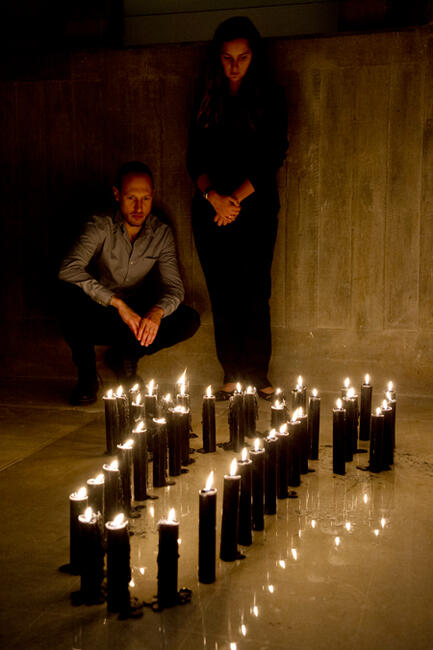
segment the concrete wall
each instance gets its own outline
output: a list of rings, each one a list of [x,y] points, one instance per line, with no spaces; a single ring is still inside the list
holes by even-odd
[[[291,148],[279,178],[282,207],[273,272],[272,316],[274,344],[272,375],[276,382],[288,385],[300,372],[323,388],[338,386],[348,373],[357,381],[364,372],[371,372],[378,382],[393,377],[403,392],[430,393],[433,364],[433,284],[431,258],[433,239],[433,67],[431,27],[411,31],[305,39],[280,39],[269,42],[279,81],[285,86],[289,105]],[[198,381],[219,381],[220,373],[214,355],[211,315],[205,285],[192,240],[188,210],[193,190],[184,165],[189,119],[196,81],[201,74],[205,45],[153,46],[134,50],[85,52],[2,62],[0,92],[2,215],[2,313],[3,374],[69,376],[73,371],[55,322],[54,278],[58,261],[86,215],[108,201],[111,177],[120,162],[134,158],[146,160],[155,172],[158,207],[164,211],[176,230],[188,301],[201,311],[203,327],[193,340],[143,363],[143,374],[153,373],[168,381],[188,364]]]

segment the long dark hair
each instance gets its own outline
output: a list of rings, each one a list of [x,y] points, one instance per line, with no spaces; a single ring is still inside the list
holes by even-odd
[[[221,51],[224,43],[242,38],[247,40],[252,53],[252,60],[239,89],[239,94],[242,98],[251,128],[255,129],[262,108],[264,91],[267,73],[262,47],[262,42],[259,32],[250,19],[244,16],[231,17],[219,25],[209,48],[207,77],[204,95],[198,112],[197,119],[199,126],[204,127],[214,126],[222,120],[224,99],[228,92],[228,82],[223,70],[220,58]]]

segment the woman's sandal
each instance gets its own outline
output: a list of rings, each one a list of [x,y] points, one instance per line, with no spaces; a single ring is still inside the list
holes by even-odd
[[[264,391],[260,389],[258,389],[257,392],[258,396],[264,400],[269,402],[274,400],[276,392],[275,390],[269,393]]]
[[[227,391],[220,389],[215,392],[215,400],[219,402],[220,401],[225,401],[229,400],[232,395],[233,397],[234,391]]]

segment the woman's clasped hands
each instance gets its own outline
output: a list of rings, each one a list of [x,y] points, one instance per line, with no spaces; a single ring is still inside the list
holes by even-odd
[[[237,217],[241,209],[239,201],[234,196],[221,195],[214,191],[210,191],[208,199],[215,210],[216,214],[215,215],[214,220],[218,226],[224,226],[233,222]]]

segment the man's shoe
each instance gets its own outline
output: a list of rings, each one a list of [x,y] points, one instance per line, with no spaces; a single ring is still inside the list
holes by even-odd
[[[87,381],[79,380],[73,390],[70,397],[70,403],[75,406],[84,406],[89,405],[97,401],[98,385],[98,379]]]

